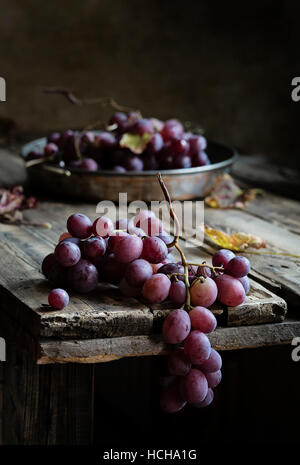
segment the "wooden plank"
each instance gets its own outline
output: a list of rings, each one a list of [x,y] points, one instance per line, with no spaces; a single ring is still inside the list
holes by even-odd
[[[4,396],[3,431],[5,445],[70,445],[91,444],[93,439],[93,409],[94,397],[93,393],[94,379],[94,371],[93,366],[70,365],[65,367],[59,366],[38,366],[22,353],[16,351],[13,345],[9,345],[5,373]]]
[[[160,335],[154,336],[137,336],[106,339],[76,340],[65,341],[55,340],[40,340],[41,354],[37,364],[68,363],[98,363],[107,362],[125,357],[129,357],[163,355],[168,353],[168,347],[162,340]],[[266,346],[273,346],[290,344],[294,337],[300,337],[300,321],[287,320],[281,323],[239,327],[218,328],[212,333],[209,336],[212,346],[217,350],[223,351],[254,348]]]

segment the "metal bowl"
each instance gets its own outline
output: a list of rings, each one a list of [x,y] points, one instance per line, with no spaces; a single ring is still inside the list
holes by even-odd
[[[38,189],[56,196],[92,201],[106,200],[119,201],[119,193],[127,193],[128,202],[135,200],[143,200],[147,202],[164,199],[157,178],[157,171],[148,171],[119,173],[109,170],[90,172],[83,172],[77,169],[67,170],[50,163],[32,166],[27,168],[29,179]],[[164,170],[160,171],[166,183],[172,199],[177,200],[185,200],[199,198],[203,198],[210,187],[214,178],[219,175],[228,171],[237,158],[237,154],[234,149],[222,144],[208,140],[206,151],[211,161],[211,165],[185,169]],[[40,138],[26,144],[22,147],[21,154],[23,158],[32,150],[41,150],[46,143],[46,138]]]

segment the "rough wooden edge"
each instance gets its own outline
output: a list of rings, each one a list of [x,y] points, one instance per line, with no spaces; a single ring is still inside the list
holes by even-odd
[[[36,363],[40,364],[63,363],[100,363],[107,362],[127,357],[161,355],[168,354],[168,347],[162,340],[160,335],[154,336],[141,336],[123,337],[108,339],[80,340],[59,341],[57,340],[40,340],[41,354]],[[219,328],[209,336],[212,346],[218,351],[256,348],[264,346],[273,346],[286,344],[290,344],[293,338],[300,336],[300,322],[288,320],[281,323],[260,325],[245,327],[233,328],[235,327]]]

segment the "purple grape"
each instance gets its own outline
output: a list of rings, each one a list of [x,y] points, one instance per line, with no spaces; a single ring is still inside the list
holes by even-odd
[[[153,134],[154,132],[154,130],[153,123],[148,119],[141,118],[136,122],[132,128],[132,132],[138,134],[142,136],[145,134]]]
[[[166,258],[168,254],[168,250],[166,244],[160,238],[156,236],[151,236],[153,237],[148,237],[143,240],[143,247],[142,256],[143,258],[151,263],[155,264],[160,263]]]
[[[244,302],[246,296],[244,288],[241,282],[237,279],[229,275],[223,274],[225,275],[217,276],[215,280],[218,290],[218,300],[225,305],[232,307],[237,306]]]
[[[124,237],[128,235],[128,233],[124,231],[117,231],[108,237],[108,247],[110,252],[114,252],[115,245]]]
[[[155,155],[152,155],[148,153],[144,153],[141,158],[143,162],[144,166],[144,171],[150,170],[149,171],[157,170],[159,165],[157,159]]]
[[[178,120],[175,119],[171,119],[166,121],[161,131],[161,134],[165,142],[166,141],[174,139],[179,139],[183,136],[184,129],[182,125]]]
[[[250,264],[249,260],[245,257],[241,256],[236,256],[230,260],[225,267],[225,273],[236,278],[241,278],[245,276],[249,273],[250,269]]]
[[[80,142],[84,144],[93,144],[95,139],[95,134],[91,131],[85,131],[81,136]]]
[[[44,148],[44,156],[48,157],[55,156],[56,156],[59,150],[58,146],[54,143],[48,143]]]
[[[59,132],[52,132],[54,133],[50,133],[47,138],[47,142],[49,143],[53,143],[57,145],[59,144],[60,136],[61,136]]]
[[[64,290],[59,288],[58,288],[51,290],[51,291],[48,296],[48,301],[50,306],[56,309],[60,310],[67,306],[69,302],[69,297],[68,293]]]
[[[159,154],[157,159],[158,163],[160,169],[164,169],[169,170],[167,169],[172,169],[173,165],[173,157],[170,153],[168,147],[164,147]]]
[[[171,244],[173,242],[174,238],[170,235],[163,231],[161,233],[157,234],[157,237],[164,241],[168,248],[168,252],[170,253],[174,248],[174,246],[170,247],[169,248],[169,244]]]
[[[189,147],[189,153],[192,157],[196,155],[205,150],[207,146],[207,142],[205,138],[203,136],[197,135],[193,135],[188,139]]]
[[[93,234],[105,238],[112,234],[113,230],[114,232],[114,227],[113,223],[110,218],[103,216],[98,218],[93,222],[92,229]]]
[[[121,112],[117,112],[110,118],[109,123],[109,125],[113,125],[116,124],[119,132],[123,132],[126,130],[128,118],[126,114]]]
[[[179,376],[183,376],[187,375],[191,368],[191,363],[185,354],[183,349],[182,347],[178,347],[173,351],[171,353],[168,357],[168,369],[170,374],[172,375]]]
[[[162,230],[162,224],[159,218],[157,218],[153,212],[146,210],[142,210],[139,214],[135,216],[133,222],[135,226],[142,229],[147,235],[151,236],[155,236],[161,232]]]
[[[171,141],[170,146],[170,150],[173,156],[186,155],[188,151],[189,147],[189,145],[187,141],[183,139],[175,139]]]
[[[188,155],[182,154],[174,157],[173,162],[173,167],[176,169],[190,168],[192,165],[191,159]]]
[[[50,271],[57,262],[54,253],[50,253],[43,259],[42,266],[41,265],[42,272],[47,279]]]
[[[184,267],[181,265],[177,263],[167,263],[169,264],[164,264],[160,269],[160,273],[167,275],[170,275],[174,273],[179,273],[183,274],[184,272]],[[178,278],[179,280],[179,275]]]
[[[163,337],[165,342],[169,344],[177,344],[183,342],[190,333],[191,325],[189,316],[187,312],[180,309],[176,309],[169,313],[164,321],[162,331]],[[158,274],[154,276],[159,276]],[[164,274],[160,276],[165,276]]]
[[[56,259],[59,264],[65,267],[71,267],[77,264],[79,261],[81,257],[81,252],[79,247],[75,244],[71,242],[66,242],[62,241],[56,246],[54,254]]]
[[[66,268],[62,266],[57,262],[55,263],[54,263],[52,267],[48,269],[47,274],[47,279],[56,286],[65,286],[67,282],[66,272]]]
[[[155,133],[151,138],[147,144],[146,149],[147,154],[150,155],[156,155],[162,148],[164,143],[163,142],[162,136],[158,133]]]
[[[143,297],[150,303],[160,303],[164,301],[168,296],[170,288],[171,283],[167,276],[163,274],[159,273],[155,274],[144,283],[142,290]]]
[[[213,304],[216,300],[218,291],[215,281],[210,278],[206,278],[203,283],[201,280],[194,283],[190,289],[191,301],[193,305],[207,307]]]
[[[210,405],[213,401],[214,397],[214,393],[212,389],[210,388],[208,388],[208,392],[205,398],[202,402],[196,404],[192,404],[194,407],[199,408],[204,408]]]
[[[98,272],[96,267],[91,263],[85,259],[81,259],[76,265],[69,268],[68,271],[68,281],[70,286],[74,291],[82,293],[87,293],[93,290],[97,287],[98,281]]]
[[[199,266],[196,273],[197,276],[210,277],[212,276],[212,272],[210,268],[209,267],[205,267]]]
[[[119,241],[117,243],[114,248],[114,252],[116,260],[122,263],[128,263],[139,258],[143,250],[143,242],[141,238],[136,236],[128,235],[123,238]]]
[[[123,167],[119,165],[115,165],[117,166],[114,166],[113,170],[114,172],[125,173],[126,171],[127,170]]]
[[[186,401],[182,397],[179,387],[179,384],[175,382],[163,388],[160,398],[160,405],[162,410],[167,413],[175,413],[181,410],[186,405]]]
[[[56,142],[60,149],[65,149],[66,145],[70,140],[74,141],[74,132],[71,130],[66,130],[60,134],[60,137],[58,141]]]
[[[212,348],[211,353],[209,357],[205,362],[201,364],[200,368],[201,370],[204,374],[211,373],[215,372],[220,370],[222,366],[222,359],[220,355],[216,350]]]
[[[94,159],[90,158],[83,158],[81,162],[80,163],[79,168],[85,171],[89,171],[93,172],[98,170],[99,168],[98,164]]]
[[[90,261],[95,265],[99,264],[100,261],[103,255],[105,254],[107,246],[105,240],[101,237],[90,237],[90,238],[84,241],[83,241],[81,249],[82,253],[82,257]]]
[[[202,332],[197,330],[192,330],[184,342],[184,351],[187,356],[191,361],[194,365],[200,365],[209,358],[211,351],[211,345],[209,340],[207,336]]]
[[[175,281],[171,283],[171,285],[169,293],[169,298],[172,302],[174,305],[179,306],[183,305],[186,300],[186,295],[187,295],[185,283],[181,281]],[[161,273],[161,268],[159,270]]]
[[[97,147],[101,150],[106,151],[111,151],[117,148],[118,144],[115,135],[110,132],[107,132],[103,131],[95,136],[95,143]]]
[[[222,266],[225,267],[230,260],[235,257],[235,254],[231,251],[227,249],[221,249],[215,253],[212,258],[212,264],[214,267],[218,267]]]
[[[206,153],[207,152],[200,152],[191,157],[191,162],[193,167],[198,167],[208,165],[210,165],[210,161]]]
[[[120,165],[126,169],[126,171],[143,171],[144,166],[143,163],[142,159],[137,156],[127,154],[125,155],[124,155],[120,163]]]
[[[138,259],[128,264],[125,274],[125,278],[130,286],[135,287],[141,287],[147,279],[148,280],[152,275],[153,273],[150,263],[142,259]]]
[[[218,370],[218,371],[211,373],[207,373],[206,376],[207,381],[208,385],[209,388],[213,388],[217,386],[220,382],[222,378],[222,375],[221,370]]]
[[[104,257],[99,267],[100,271],[100,276],[102,281],[115,284],[121,281],[124,276],[126,269],[126,264],[117,261],[113,253]]]
[[[74,237],[80,238],[81,239],[85,239],[89,237],[92,233],[92,223],[90,219],[85,215],[83,214],[77,213],[70,216],[67,221],[67,228],[69,233]]]
[[[190,318],[191,320],[191,324],[193,328],[202,332],[206,334],[210,333],[216,329],[217,323],[216,319],[212,312],[206,308],[201,306],[195,306],[189,313]]]
[[[250,281],[248,277],[249,276],[245,276],[237,279],[240,281],[244,288],[246,296],[249,293],[250,289]]]
[[[183,398],[188,402],[193,404],[197,404],[204,401],[207,395],[208,391],[208,383],[206,378],[204,374],[200,370],[196,368],[192,368],[189,373],[185,376],[181,378],[180,383],[181,393]]]

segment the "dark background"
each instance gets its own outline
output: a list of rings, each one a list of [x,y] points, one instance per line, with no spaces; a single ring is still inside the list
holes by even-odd
[[[300,104],[291,101],[291,79],[300,75],[298,29],[300,7],[298,2],[262,0],[258,2],[153,0],[71,0],[44,2],[36,0],[3,0],[1,4],[0,27],[0,73],[7,81],[7,103],[0,103],[0,133],[3,141],[8,134],[26,137],[68,127],[81,128],[100,118],[105,118],[111,111],[98,106],[74,107],[60,96],[43,95],[40,90],[45,86],[59,86],[71,88],[81,97],[113,96],[118,102],[140,109],[144,115],[163,118],[174,117],[199,123],[205,128],[209,136],[236,146],[243,152],[260,153],[293,166],[298,165],[298,117]]]

